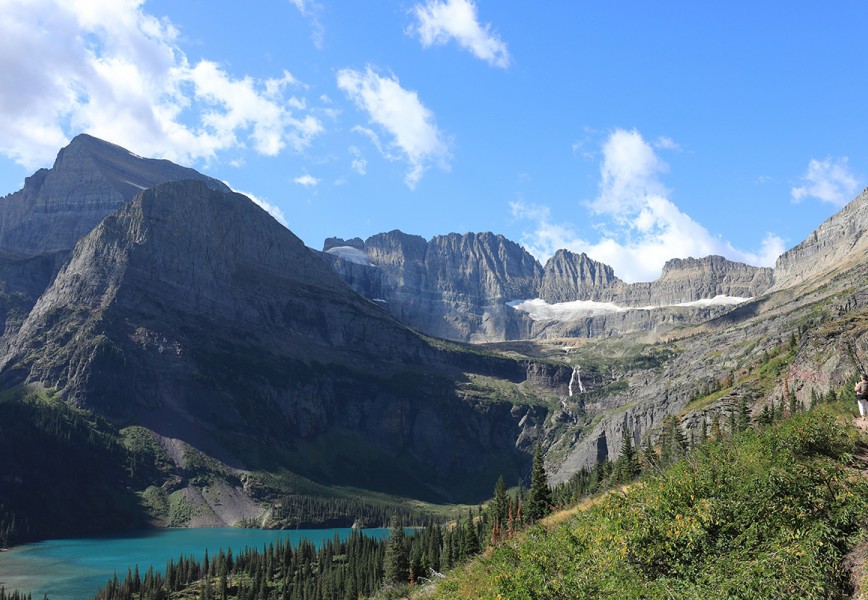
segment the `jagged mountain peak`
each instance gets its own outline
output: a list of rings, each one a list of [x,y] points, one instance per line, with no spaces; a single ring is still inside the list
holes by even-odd
[[[603,290],[610,288],[621,283],[611,267],[588,257],[584,252],[577,254],[565,249],[560,249],[546,263],[539,293],[539,297],[549,303],[567,302],[577,300],[596,299]]]
[[[379,351],[388,350],[390,361],[414,360],[429,351],[417,336],[373,304],[351,291],[304,243],[244,195],[210,189],[203,181],[186,180],[162,184],[148,189],[105,219],[77,244],[70,259],[38,301],[10,344],[2,368],[6,382],[27,381],[61,389],[72,400],[94,399],[91,378],[120,393],[124,386],[114,350],[131,342],[124,359],[147,350],[153,339],[176,340],[179,362],[191,348],[200,352],[217,344],[263,344],[271,352],[302,360],[343,361],[364,366]],[[155,392],[143,385],[138,391],[145,406]],[[118,369],[118,379],[104,371]]]
[[[206,182],[209,187],[223,191],[230,191],[224,183],[193,170],[165,160],[143,158],[116,145],[86,134],[80,134],[59,152],[51,169],[41,169],[26,179],[24,189],[0,199],[0,248],[30,255],[42,253],[69,250],[104,218],[119,208],[143,190],[163,182],[186,179],[194,179]]]

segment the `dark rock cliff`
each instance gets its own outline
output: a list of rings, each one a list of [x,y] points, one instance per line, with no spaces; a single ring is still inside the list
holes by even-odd
[[[456,391],[464,372],[495,373],[521,382],[526,368],[514,361],[438,349],[395,320],[386,311],[348,289],[331,270],[294,235],[242,195],[212,191],[201,181],[166,183],[146,191],[105,220],[77,244],[72,256],[27,316],[4,357],[0,378],[5,387],[26,383],[57,389],[65,400],[123,423],[144,425],[165,438],[180,439],[231,464],[251,468],[263,466],[240,459],[253,447],[311,478],[331,484],[353,485],[432,499],[479,499],[491,487],[486,478],[456,484],[496,463],[520,469],[528,457],[514,447],[520,431],[511,404],[483,402]],[[325,470],[299,453],[300,443],[330,447],[352,446],[361,457],[370,452],[398,462],[395,477],[377,477],[381,463],[359,464],[354,468]]]
[[[579,300],[599,300],[610,288],[623,285],[610,266],[591,259],[584,253],[576,254],[566,250],[559,250],[546,263],[538,297],[551,304]]]
[[[324,256],[345,282],[358,292],[369,298],[382,301],[397,318],[411,327],[432,335],[462,341],[483,341],[504,338],[504,331],[514,331],[516,319],[522,319],[504,304],[509,301],[534,295],[542,278],[542,269],[532,256],[518,245],[501,236],[489,233],[437,236],[428,241],[423,238],[394,231],[373,236],[360,248],[343,240],[330,239],[325,247]],[[363,265],[350,254],[340,255],[340,247],[362,250],[369,263]]]

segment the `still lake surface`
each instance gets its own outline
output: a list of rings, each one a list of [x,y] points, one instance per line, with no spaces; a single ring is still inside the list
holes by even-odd
[[[127,568],[138,566],[142,575],[152,566],[163,574],[168,561],[191,555],[201,560],[207,547],[209,556],[230,548],[235,555],[246,547],[260,548],[278,540],[287,540],[295,546],[302,540],[307,540],[319,547],[321,543],[338,535],[341,540],[347,539],[352,529],[269,530],[228,528],[202,528],[198,529],[160,529],[130,532],[110,536],[49,540],[15,547],[0,554],[0,584],[8,591],[15,589],[32,595],[35,600],[41,600],[46,593],[50,600],[85,600],[91,598],[116,572],[120,580],[126,576]],[[388,535],[388,529],[364,529],[363,534],[379,539]]]

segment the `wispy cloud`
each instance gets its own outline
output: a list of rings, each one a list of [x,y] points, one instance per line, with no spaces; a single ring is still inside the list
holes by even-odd
[[[850,170],[847,157],[836,158],[828,157],[821,161],[814,159],[810,160],[806,173],[801,177],[802,185],[791,188],[792,201],[799,202],[807,198],[814,198],[841,207],[854,198],[858,190],[858,183],[856,175]]]
[[[299,185],[306,187],[315,187],[319,184],[319,180],[315,177],[309,174],[304,174],[294,179],[293,182]]]
[[[511,58],[506,45],[492,29],[490,24],[481,25],[478,19],[476,4],[471,0],[429,0],[424,5],[418,4],[411,10],[416,22],[408,28],[408,33],[417,36],[423,46],[442,45],[454,40],[461,46],[478,58],[496,67],[505,68],[509,67]]]
[[[320,15],[322,8],[320,4],[312,0],[289,0],[298,10],[301,14],[309,20],[311,28],[311,40],[317,49],[322,49],[324,44],[325,30],[320,19]]]
[[[351,166],[354,171],[360,175],[366,175],[367,169],[367,161],[362,154],[361,150],[354,146],[350,146],[349,150],[352,157]]]
[[[0,26],[0,73],[15,85],[0,85],[0,151],[28,168],[46,165],[73,134],[84,131],[144,154],[190,163],[198,159],[210,160],[229,149],[245,149],[249,143],[257,154],[275,155],[287,147],[300,150],[322,131],[321,124],[289,90],[304,89],[287,71],[269,80],[231,74],[222,66],[207,59],[191,64],[178,44],[179,32],[167,19],[159,19],[145,12],[141,0],[95,0],[88,2],[62,2],[58,0],[6,1]]]
[[[522,241],[539,260],[545,260],[561,248],[582,252],[613,267],[617,275],[627,281],[650,281],[658,278],[667,259],[678,257],[702,257],[713,254],[722,255],[734,260],[760,266],[771,266],[784,249],[784,241],[779,237],[769,232],[761,242],[757,252],[740,250],[711,233],[668,199],[669,192],[660,177],[668,171],[668,165],[654,152],[654,147],[637,132],[618,129],[603,144],[598,197],[585,205],[590,209],[590,217],[594,219],[595,240],[585,239],[573,224],[556,221],[547,207],[513,202],[510,206],[513,218],[530,220],[535,228],[525,233]]]
[[[443,135],[436,126],[433,113],[421,103],[416,92],[404,89],[394,75],[380,76],[369,66],[363,71],[348,69],[340,70],[337,75],[337,86],[343,90],[358,108],[366,112],[371,123],[379,127],[392,138],[387,148],[381,144],[379,135],[371,129],[358,126],[353,129],[369,137],[383,156],[390,160],[400,157],[410,164],[404,181],[411,189],[415,188],[426,170],[432,163],[448,170],[449,149]]]
[[[236,192],[245,196],[267,212],[279,222],[286,227],[288,227],[288,225],[284,214],[280,208],[264,199],[262,199],[249,192],[237,190],[234,189],[229,182],[223,182]]]
[[[660,136],[653,142],[653,146],[656,148],[668,150],[679,151],[683,148],[675,141],[671,138],[667,136]]]

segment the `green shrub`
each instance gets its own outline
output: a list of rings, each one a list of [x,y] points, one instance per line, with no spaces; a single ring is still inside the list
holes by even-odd
[[[474,596],[496,598],[831,598],[846,597],[847,577],[840,566],[865,511],[868,488],[862,476],[848,466],[858,440],[854,428],[839,421],[835,407],[824,407],[761,430],[747,430],[728,441],[705,444],[656,477],[613,494],[551,531],[536,527],[519,540],[499,546],[484,562],[485,581],[475,583]],[[450,598],[467,585],[459,580],[441,584],[441,592]]]

